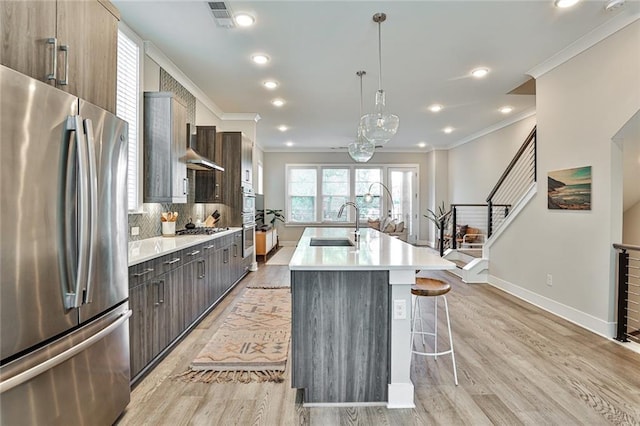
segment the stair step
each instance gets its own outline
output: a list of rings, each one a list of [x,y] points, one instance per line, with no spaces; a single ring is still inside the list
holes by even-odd
[[[450,260],[454,263],[455,263],[458,268],[462,269],[469,263],[463,260],[453,259],[455,260]]]

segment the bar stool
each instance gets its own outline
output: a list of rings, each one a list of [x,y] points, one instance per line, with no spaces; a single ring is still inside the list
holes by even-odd
[[[450,284],[441,280],[431,278],[417,277],[416,284],[411,287],[411,294],[416,296],[413,301],[412,313],[413,315],[411,329],[411,353],[426,356],[433,356],[436,360],[439,355],[451,354],[452,359],[455,385],[458,385],[456,366],[448,307],[445,294],[449,292],[451,288]],[[438,332],[437,334],[438,325],[437,316],[438,300],[441,296],[444,301],[444,304],[447,322],[450,346],[449,350],[438,352]],[[434,328],[434,332],[428,332],[424,331],[424,327],[420,313],[420,297],[434,297]],[[434,352],[421,352],[414,349],[414,339],[415,335],[421,335],[423,346],[425,342],[424,335],[435,336]],[[420,320],[420,331],[416,331],[416,321]]]

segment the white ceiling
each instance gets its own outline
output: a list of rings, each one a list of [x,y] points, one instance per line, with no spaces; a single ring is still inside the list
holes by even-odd
[[[345,146],[354,139],[359,116],[359,81],[355,71],[364,70],[364,113],[371,111],[378,82],[377,24],[372,21],[373,13],[384,12],[388,18],[382,25],[383,87],[387,94],[387,110],[400,116],[400,128],[395,138],[384,147],[385,151],[422,150],[450,147],[502,122],[534,111],[535,96],[506,94],[529,79],[527,73],[610,20],[618,20],[640,10],[640,2],[628,0],[625,6],[612,12],[604,11],[605,1],[584,1],[571,9],[556,9],[552,0],[520,1],[226,1],[232,12],[249,12],[257,19],[254,27],[226,29],[216,25],[205,1],[148,1],[112,0],[120,11],[124,22],[145,40],[149,40],[169,58],[225,113],[258,113],[257,143],[265,150],[314,150]],[[490,67],[490,75],[480,80],[469,77],[470,70],[480,66]],[[261,52],[270,56],[271,60],[266,66],[254,65],[250,55]],[[271,92],[261,85],[265,79],[276,79],[281,85]],[[510,117],[502,115],[497,108],[508,104],[515,108]],[[277,97],[287,100],[284,108],[275,108],[269,102]],[[435,102],[446,107],[437,115],[426,108]],[[442,129],[448,125],[456,128],[452,134],[443,134]],[[283,123],[291,129],[283,133],[275,128]],[[295,143],[291,149],[284,146],[287,140]],[[427,142],[427,148],[419,149],[418,142]]]

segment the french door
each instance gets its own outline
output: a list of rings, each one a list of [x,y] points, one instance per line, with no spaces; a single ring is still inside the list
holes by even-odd
[[[389,167],[387,170],[387,181],[394,203],[392,211],[393,218],[398,222],[403,222],[407,230],[407,242],[412,243],[416,243],[419,232],[418,225],[418,196],[417,177],[418,171],[417,167]]]

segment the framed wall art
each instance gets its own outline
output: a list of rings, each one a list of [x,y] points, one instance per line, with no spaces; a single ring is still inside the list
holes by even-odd
[[[548,209],[557,210],[591,210],[591,187],[592,175],[591,166],[552,171],[548,172]]]

